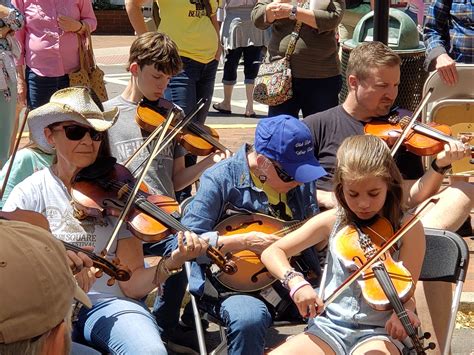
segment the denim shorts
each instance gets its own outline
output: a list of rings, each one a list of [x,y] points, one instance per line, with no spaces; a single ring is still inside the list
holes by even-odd
[[[359,325],[357,328],[349,329],[347,324],[337,324],[331,321],[330,319],[320,315],[319,317],[310,319],[306,328],[305,333],[313,335],[319,338],[329,345],[333,349],[336,354],[341,355],[352,354],[356,348],[367,341],[378,340],[383,340],[392,342],[397,347],[401,354],[405,347],[403,343],[390,337],[384,328],[380,327],[375,328],[370,326]]]

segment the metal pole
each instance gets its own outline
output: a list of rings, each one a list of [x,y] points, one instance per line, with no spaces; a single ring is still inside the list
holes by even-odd
[[[190,293],[190,297],[193,311],[196,328],[197,335],[198,339],[200,354],[201,355],[207,355],[207,351],[205,341],[204,332],[202,326],[200,314],[197,305],[196,301],[194,296]],[[188,280],[190,279],[191,269],[191,265],[189,261],[185,262],[185,268]],[[188,289],[189,291],[189,286]]]
[[[373,41],[379,41],[387,45],[388,43],[388,34],[389,14],[390,0],[375,0],[374,9],[374,34]]]

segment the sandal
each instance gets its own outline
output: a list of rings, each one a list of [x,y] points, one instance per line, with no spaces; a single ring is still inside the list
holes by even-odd
[[[220,107],[218,103],[214,103],[212,106],[214,110],[215,110],[221,113],[228,115],[232,114],[232,111],[231,110],[227,110],[220,108]]]

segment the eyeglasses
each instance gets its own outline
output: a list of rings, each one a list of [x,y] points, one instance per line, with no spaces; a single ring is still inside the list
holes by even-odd
[[[94,129],[90,127],[86,127],[78,125],[67,125],[63,126],[59,126],[64,129],[65,134],[68,139],[72,141],[77,141],[81,140],[88,132],[93,141],[102,141],[104,137],[104,132],[99,132]]]
[[[291,176],[274,162],[272,162],[273,167],[274,167],[276,172],[278,176],[282,181],[286,183],[294,181],[294,178]]]

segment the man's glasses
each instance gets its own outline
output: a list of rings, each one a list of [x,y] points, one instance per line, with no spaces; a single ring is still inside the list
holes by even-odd
[[[274,167],[276,172],[278,176],[282,181],[286,183],[294,181],[294,178],[291,176],[274,162],[272,162],[273,167]]]
[[[90,127],[86,127],[78,125],[67,125],[63,126],[59,126],[64,129],[65,134],[68,139],[72,141],[78,141],[84,138],[85,134],[88,133],[93,141],[102,141],[104,137],[104,132],[99,132],[94,129]]]

